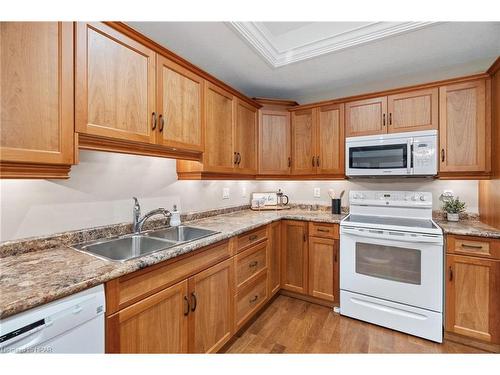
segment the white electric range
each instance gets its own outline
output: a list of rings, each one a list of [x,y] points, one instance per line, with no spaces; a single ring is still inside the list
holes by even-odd
[[[344,315],[442,343],[443,307],[443,263],[444,255],[442,231],[432,219],[432,194],[427,192],[383,191],[351,191],[349,195],[350,214],[340,223],[340,313]]]

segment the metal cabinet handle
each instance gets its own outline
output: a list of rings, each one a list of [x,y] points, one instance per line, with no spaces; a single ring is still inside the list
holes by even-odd
[[[252,241],[258,238],[258,235],[254,234],[255,235],[250,235],[249,238],[250,241]]]
[[[453,279],[453,271],[451,265],[449,268],[449,281],[452,281]]]
[[[238,151],[237,156],[238,159],[237,164],[239,165],[241,163],[242,157],[241,159],[241,155]]]
[[[316,163],[317,167],[321,166],[320,165],[320,158],[321,157],[317,156]]]
[[[386,115],[384,112],[383,117],[383,126],[386,126]]]
[[[315,164],[315,156],[313,156],[312,159],[312,165],[314,168]]]
[[[338,260],[337,255],[337,251],[335,251],[334,256],[334,262],[337,263],[337,258]]]
[[[249,264],[249,268],[252,268],[257,266],[258,265],[258,261],[253,261]]]
[[[159,115],[160,124],[159,131],[162,132],[163,132],[164,128],[164,124],[165,124],[164,118],[162,114]]]
[[[194,292],[191,293],[191,298],[193,302],[193,307],[192,305],[191,310],[193,313],[196,309],[197,305],[197,298]]]
[[[330,230],[319,228],[316,230],[319,232],[323,232],[327,233],[331,231]]]
[[[389,113],[389,125],[392,125],[392,113]]]
[[[306,236],[307,235],[303,234],[303,242],[306,242]]]
[[[478,249],[482,249],[484,247],[481,245],[473,245],[463,244],[462,242],[461,247],[470,248]]]
[[[238,153],[234,152],[234,163],[236,166],[238,159],[237,154]]]
[[[250,299],[249,302],[251,303],[255,302],[258,298],[258,295],[256,295]]]
[[[290,169],[291,165],[291,157],[288,157],[288,166]]]
[[[189,313],[190,309],[189,300],[187,296],[184,296],[185,305],[184,316],[187,316]]]
[[[445,151],[443,147],[441,150],[441,161],[444,162],[445,160]]]
[[[152,130],[155,130],[157,125],[157,121],[156,112],[152,112]]]

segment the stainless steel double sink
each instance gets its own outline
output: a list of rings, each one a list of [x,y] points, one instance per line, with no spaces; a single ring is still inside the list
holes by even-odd
[[[139,233],[83,243],[73,245],[73,248],[106,260],[119,261],[121,262],[163,250],[185,243],[193,241],[219,233],[215,231],[182,225],[180,226],[148,231]]]

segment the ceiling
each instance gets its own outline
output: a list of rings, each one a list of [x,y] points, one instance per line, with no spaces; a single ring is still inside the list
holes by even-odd
[[[161,22],[127,22],[132,27],[242,92],[251,97],[257,96],[292,99],[303,103],[358,94],[464,75],[484,72],[500,53],[500,22]]]

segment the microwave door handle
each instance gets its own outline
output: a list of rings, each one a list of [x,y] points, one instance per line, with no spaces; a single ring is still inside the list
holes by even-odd
[[[365,238],[373,238],[386,240],[391,241],[395,241],[415,243],[436,243],[441,241],[438,237],[413,236],[405,234],[401,235],[399,231],[398,233],[394,232],[378,230],[366,230],[360,231],[356,229],[352,229],[343,227],[341,231],[341,235],[343,233]]]
[[[408,175],[412,174],[412,169],[411,167],[413,156],[411,151],[412,147],[412,140],[410,137],[407,141],[407,161],[406,159],[407,167],[407,173]]]

